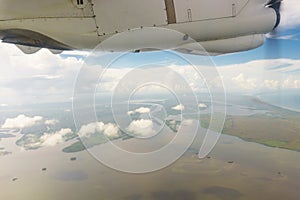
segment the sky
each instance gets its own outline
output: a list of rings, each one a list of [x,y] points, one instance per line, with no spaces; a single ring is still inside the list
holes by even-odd
[[[220,74],[220,78],[224,83],[227,92],[233,92],[256,93],[268,91],[281,91],[287,89],[300,89],[300,4],[298,0],[285,0],[283,4],[281,24],[278,29],[278,34],[275,39],[269,34],[266,44],[259,48],[245,52],[238,53],[213,57],[211,57]],[[62,102],[71,101],[73,93],[74,84],[80,69],[84,62],[85,56],[79,55],[83,53],[64,53],[61,55],[54,55],[47,50],[43,50],[31,55],[24,55],[18,48],[13,45],[1,43],[0,46],[0,107],[13,105],[32,104],[50,102]],[[130,70],[129,62],[125,59],[134,60],[136,55],[133,55],[123,59],[123,68],[112,69],[107,73],[106,82],[101,87],[104,91],[113,89],[118,82],[120,77]],[[173,63],[170,67],[185,75],[190,80],[190,84],[197,90],[197,80],[191,72],[190,66],[183,64],[177,65]],[[138,57],[137,63],[141,60],[145,62],[149,59],[157,58],[157,53],[149,53]],[[163,62],[164,56],[161,56],[162,60],[156,62]],[[192,59],[198,59],[194,56],[191,56]]]

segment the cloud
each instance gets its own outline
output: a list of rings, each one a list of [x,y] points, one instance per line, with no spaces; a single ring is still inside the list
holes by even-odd
[[[142,114],[150,113],[151,109],[149,109],[151,108],[141,107],[133,111],[128,111],[127,115],[128,113],[128,115],[132,115],[137,113]]]
[[[107,123],[109,124],[104,124],[102,131],[103,131],[104,135],[105,135],[110,138],[114,138],[119,137],[119,130],[118,126],[115,125],[111,123]]]
[[[174,110],[181,111],[183,111],[185,109],[184,105],[180,104],[171,108]]]
[[[207,108],[209,106],[205,105],[207,104],[201,103],[197,106],[200,108]]]
[[[64,77],[61,75],[35,75],[31,77],[34,79],[39,79],[43,80],[43,79],[47,80],[51,80],[60,79]]]
[[[78,134],[81,137],[88,137],[93,134],[97,132],[98,132],[98,123],[96,122],[97,123],[92,123],[85,125],[82,126],[79,131]]]
[[[231,79],[243,89],[249,89],[247,90],[255,89],[257,86],[256,80],[257,81],[255,78],[249,78],[247,77],[242,73],[237,76],[238,77],[234,77]]]
[[[278,80],[265,80],[264,82],[264,86],[267,88],[272,90],[280,88],[280,84]]]
[[[58,123],[59,123],[59,121],[55,119],[50,119],[52,120],[47,120],[45,121],[45,125],[54,125]]]
[[[47,147],[52,146],[54,146],[65,142],[65,136],[69,135],[67,134],[72,134],[73,132],[72,130],[68,128],[69,129],[61,129],[61,130],[54,133],[46,133],[40,138],[41,146]]]
[[[298,38],[298,34],[294,34],[282,35],[283,36],[279,35],[280,36],[273,34],[270,33],[266,35],[267,37],[268,38],[273,39],[288,40],[299,40]]]
[[[150,120],[146,120],[142,119],[140,120],[136,120],[131,122],[129,126],[127,127],[127,131],[128,131],[138,136],[142,136],[145,137],[150,136],[154,134],[155,134],[154,125],[152,121]]]
[[[10,118],[6,119],[4,125],[3,123],[2,128],[7,129],[22,128],[31,127],[39,123],[43,120],[43,117],[39,116],[32,117],[28,117],[24,115],[20,115],[15,118]]]
[[[271,59],[269,60],[255,60],[250,62],[232,65],[224,66],[218,69],[221,77],[224,84],[225,90],[229,92],[247,92],[245,93],[281,89],[293,89],[298,88],[297,80],[300,80],[300,60],[294,59]],[[220,84],[220,86],[214,85],[217,87],[222,87]]]
[[[142,107],[141,107],[137,109],[136,108],[135,112],[143,114],[148,113],[150,112],[150,108]]]
[[[25,55],[12,45],[6,44],[0,44],[0,54],[2,55],[0,73],[0,94],[5,94],[0,100],[0,104],[5,104],[14,105],[19,104],[53,102],[63,102],[70,101],[73,92],[74,82],[80,69],[84,62],[82,57],[67,53],[61,56],[52,54],[47,50],[42,50],[32,55]],[[200,66],[199,70],[203,75],[195,73],[194,66],[186,65],[179,65],[171,64],[168,66],[161,67],[161,72],[168,71],[164,75],[166,78],[161,81],[171,87],[165,88],[155,85],[150,85],[140,88],[139,92],[143,94],[163,94],[170,91],[185,92],[190,89],[194,92],[206,92],[210,89],[222,89],[223,81],[227,91],[242,91],[246,90],[269,89],[271,84],[265,80],[280,80],[279,75],[279,73],[300,73],[300,61],[289,59],[277,59],[275,60],[256,60],[246,63],[232,65],[219,67],[220,76],[215,76],[216,70],[213,66]],[[112,92],[119,83],[127,74],[132,71],[132,68],[109,68],[102,77],[102,81],[97,89],[97,93],[107,93]],[[91,83],[89,81],[94,80],[99,75],[92,70],[82,77],[87,81],[81,88],[90,88]],[[154,70],[149,67],[148,69],[143,69],[143,73],[147,74],[147,77],[157,77],[158,67]],[[142,83],[146,77],[135,77],[131,80],[127,81],[128,85],[133,84],[136,80]],[[178,76],[187,82],[186,86],[179,81]],[[292,4],[299,5],[297,1],[291,0]],[[295,75],[295,80],[300,79],[300,77]],[[291,4],[289,0],[283,4]],[[124,93],[128,92],[125,87]],[[274,67],[272,70],[267,67]],[[279,81],[279,85],[284,83]],[[289,65],[288,67],[279,67]],[[101,68],[101,65],[95,68]]]
[[[1,59],[0,64],[1,66],[0,71],[0,93],[5,95],[0,100],[0,104],[9,102],[11,105],[20,104],[29,104],[48,102],[57,102],[68,101],[71,95],[72,97],[73,85],[79,70],[83,63],[82,58],[71,56],[65,57],[67,56],[54,55],[47,50],[42,49],[41,51],[31,55],[26,55],[18,50],[14,45],[1,43],[0,48]]]
[[[78,134],[80,137],[89,137],[94,134],[98,133],[103,134],[110,138],[115,138],[119,137],[119,129],[117,125],[111,123],[105,124],[102,122],[95,122],[93,123],[92,123],[85,125],[82,126],[79,131]]]
[[[299,0],[284,0],[282,4],[281,18],[281,22],[280,27],[285,28],[294,28],[300,25],[300,11],[299,13],[300,7]]]
[[[203,88],[205,84],[203,79],[200,74],[199,75],[193,66],[187,66],[167,65],[165,66],[143,68],[142,70],[138,69],[131,68],[121,69],[108,69],[102,79],[105,80],[99,84],[98,88],[98,92],[111,92],[117,88],[119,93],[123,93],[126,94],[132,92],[128,88],[136,87],[138,82],[139,87],[136,92],[140,94],[160,94],[172,91],[181,92],[190,92],[190,90],[198,90]],[[123,81],[127,84],[118,84]],[[158,80],[158,74],[162,74],[160,77]],[[145,83],[151,83],[149,84],[142,85]],[[207,67],[208,70],[211,67]]]
[[[288,78],[284,80],[282,86],[283,88],[292,89],[299,89],[300,87],[300,79],[296,79],[292,76],[288,76],[290,77],[286,77]]]
[[[61,55],[70,56],[79,56],[86,57],[90,55],[90,52],[88,51],[74,50],[72,51],[65,51],[61,53]]]

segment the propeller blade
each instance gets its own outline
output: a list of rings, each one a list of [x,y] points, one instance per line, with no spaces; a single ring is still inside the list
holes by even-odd
[[[279,26],[281,19],[281,10],[282,0],[271,0],[266,6],[270,8],[272,8],[276,11],[277,17],[276,24],[275,22],[274,30]]]
[[[267,40],[265,48],[265,56],[268,60],[269,59],[279,58],[281,53],[281,48],[280,41],[277,39],[280,34],[280,29],[278,29],[278,27],[281,21],[281,12],[282,0],[272,0],[265,6],[272,8],[276,11],[277,17],[277,19],[274,28],[272,32],[268,34]]]
[[[266,6],[270,6],[281,3],[283,0],[270,0],[266,5]]]

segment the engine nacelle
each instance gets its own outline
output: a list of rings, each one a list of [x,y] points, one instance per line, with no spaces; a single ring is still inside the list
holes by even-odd
[[[250,50],[258,47],[264,44],[266,38],[264,34],[259,34],[257,35],[242,36],[240,37],[232,38],[220,40],[201,42],[200,43],[196,45],[194,44],[190,44],[184,45],[177,49],[175,50],[184,53],[199,55],[217,55],[230,53]]]
[[[103,41],[117,33],[149,27],[156,27],[165,28],[181,32],[198,42],[211,54],[222,54],[248,50],[262,45],[264,41],[264,34],[271,32],[280,22],[280,12],[273,6],[268,6],[269,0],[157,0],[92,0],[83,0],[79,1],[69,0],[55,0],[51,1],[41,0],[27,0],[25,4],[23,0],[0,0],[0,36],[3,42],[32,47],[47,48],[54,50],[65,50],[74,49],[85,50],[92,49]],[[124,42],[121,47],[116,46],[113,50],[120,51],[131,50],[132,44]],[[160,45],[164,49],[179,49],[177,43],[173,46],[168,42]],[[191,53],[200,52],[199,49],[192,49],[188,43],[184,43],[186,51]],[[159,41],[147,41],[150,47],[152,43],[158,43]],[[33,48],[24,52],[35,52],[37,48]]]

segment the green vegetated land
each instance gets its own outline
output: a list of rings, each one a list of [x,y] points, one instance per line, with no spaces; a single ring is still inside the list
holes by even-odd
[[[181,121],[171,120],[166,120],[165,125],[166,123],[166,127],[167,126],[175,133],[179,132],[178,131],[178,129],[181,123]]]
[[[83,151],[83,150],[91,148],[95,146],[107,143],[109,140],[107,137],[102,134],[94,134],[90,136],[90,137],[78,139],[78,141],[68,146],[63,149],[63,152],[68,153],[73,153]],[[122,139],[122,140],[126,140],[132,138],[132,136],[130,136],[122,132],[121,131],[120,137],[116,138],[113,138],[113,140]]]
[[[263,114],[257,114],[249,116],[235,116],[231,115],[226,117],[224,128],[222,133],[229,135],[236,136],[246,141],[254,142],[262,144],[267,146],[287,149],[291,150],[300,151],[300,113],[291,111],[273,106],[266,104],[262,102],[256,102],[259,103],[261,108],[263,105],[267,112]],[[205,115],[201,117],[201,123],[202,127],[207,128],[209,124],[210,115]]]

